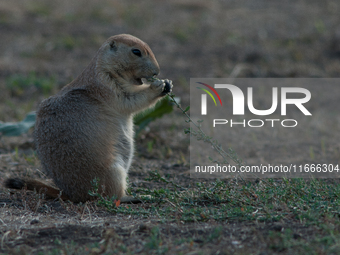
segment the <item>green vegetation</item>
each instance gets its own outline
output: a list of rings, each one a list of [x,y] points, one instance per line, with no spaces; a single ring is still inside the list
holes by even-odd
[[[38,75],[34,72],[30,72],[28,75],[24,75],[20,74],[10,76],[6,81],[6,84],[7,88],[13,96],[22,96],[26,90],[31,89],[29,88],[34,88],[41,92],[45,95],[48,95],[53,89],[56,83],[56,81],[55,77],[45,77]]]
[[[30,128],[32,128],[35,124],[35,120],[36,116],[35,112],[30,112],[23,121],[15,123],[1,123],[0,121],[0,137],[3,136],[18,136],[20,135],[28,132]]]
[[[340,203],[338,200],[340,193],[340,185],[330,185],[321,180],[287,179],[276,180],[272,179],[253,181],[241,181],[233,180],[229,182],[219,180],[212,182],[197,182],[194,186],[188,187],[182,187],[167,178],[163,177],[156,171],[149,173],[149,177],[146,180],[151,182],[163,184],[161,188],[156,189],[142,188],[129,188],[130,194],[146,202],[155,204],[157,206],[149,207],[140,207],[132,211],[129,206],[116,206],[115,199],[104,198],[99,194],[95,192],[90,193],[99,198],[98,205],[103,205],[110,211],[116,213],[131,214],[148,216],[155,215],[159,216],[165,221],[179,220],[185,222],[199,222],[213,220],[217,221],[234,220],[257,221],[276,222],[282,219],[295,219],[307,225],[314,224],[319,224],[325,217],[329,220],[338,220],[340,209]]]
[[[51,15],[52,11],[53,11],[53,7],[47,4],[42,2],[36,2],[38,1],[31,3],[28,4],[27,9],[30,14],[38,16],[47,17],[47,16]]]
[[[138,126],[138,128],[136,131],[136,135],[137,135],[151,122],[157,119],[162,117],[164,115],[172,112],[173,108],[168,96],[166,98],[156,103],[155,107],[153,107],[148,109],[134,116],[134,124]]]
[[[91,193],[99,198],[97,204],[116,214],[134,215],[146,218],[157,217],[160,221],[169,223],[174,222],[182,223],[199,222],[235,222],[235,221],[276,223],[295,220],[306,227],[313,227],[319,230],[313,234],[313,240],[307,240],[298,232],[280,227],[270,231],[264,241],[273,252],[292,251],[296,254],[332,254],[340,253],[340,235],[339,226],[340,204],[339,200],[340,190],[340,184],[328,184],[323,180],[285,179],[276,180],[272,179],[243,182],[237,182],[237,180],[208,182],[198,182],[193,186],[183,188],[168,178],[163,177],[157,172],[149,172],[149,178],[145,179],[161,187],[156,189],[129,187],[130,194],[144,201],[142,205],[134,208],[127,205],[117,205],[117,200],[102,197],[99,193]],[[162,240],[159,233],[159,229],[155,227],[151,230],[151,235],[145,247],[151,250],[157,250],[159,254],[164,254],[166,250],[162,245]],[[203,243],[216,243],[223,235],[223,226],[213,228]]]

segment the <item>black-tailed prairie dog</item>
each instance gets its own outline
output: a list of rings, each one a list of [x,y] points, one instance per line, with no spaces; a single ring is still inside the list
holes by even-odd
[[[119,199],[125,196],[127,172],[131,164],[134,152],[134,144],[133,117],[135,113],[149,107],[172,90],[172,81],[155,79],[149,84],[143,84],[142,79],[149,79],[158,75],[160,70],[156,58],[148,45],[136,37],[125,34],[120,34],[109,38],[100,48],[90,63],[80,75],[57,94],[45,100],[41,103],[37,112],[37,119],[34,133],[37,150],[44,172],[53,179],[57,189],[38,180],[14,178],[5,180],[5,187],[19,189],[25,186],[29,189],[44,190],[48,196],[57,197],[62,190],[63,199],[69,199],[75,202],[83,202],[92,198],[87,194],[92,188],[91,183],[95,178],[99,179],[100,192],[108,196],[115,196]]]

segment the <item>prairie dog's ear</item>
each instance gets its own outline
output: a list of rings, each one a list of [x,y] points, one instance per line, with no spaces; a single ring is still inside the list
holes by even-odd
[[[115,51],[117,48],[116,43],[113,39],[109,44],[110,45],[110,49]]]

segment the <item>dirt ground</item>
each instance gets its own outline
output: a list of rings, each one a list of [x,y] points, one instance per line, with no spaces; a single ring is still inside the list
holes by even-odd
[[[180,97],[182,106],[189,106],[189,78],[251,77],[340,77],[340,2],[333,0],[319,1],[313,0],[289,1],[212,0],[132,1],[65,1],[2,0],[0,4],[0,120],[6,122],[22,120],[27,113],[36,109],[41,100],[54,93],[78,75],[84,69],[106,38],[119,33],[128,33],[136,36],[148,43],[155,54],[161,68],[160,78],[167,78],[173,80],[175,96]],[[77,254],[81,246],[90,254],[106,254],[100,246],[112,241],[115,248],[125,244],[127,254],[293,254],[304,254],[303,251],[274,248],[270,244],[278,242],[271,233],[291,228],[296,239],[312,240],[320,229],[315,226],[308,226],[295,219],[287,219],[277,222],[260,222],[235,220],[199,222],[165,221],[161,217],[151,216],[112,214],[93,203],[82,205],[43,199],[37,194],[22,192],[12,193],[0,185],[0,254],[47,254]],[[163,175],[167,175],[182,186],[188,186],[197,181],[190,178],[189,169],[189,137],[182,132],[188,126],[181,112],[176,109],[172,113],[152,123],[136,138],[136,155],[129,174],[130,184],[135,187],[142,186],[155,187],[152,182],[144,180],[150,170],[157,170]],[[0,182],[10,176],[29,176],[46,178],[40,170],[39,161],[34,153],[34,143],[31,132],[19,137],[0,137]],[[152,241],[154,228],[157,226],[164,250],[150,251],[145,247]],[[258,155],[266,155],[266,145],[253,148],[244,148],[244,155],[255,162]],[[334,139],[325,151],[332,160],[339,161],[340,148]],[[20,87],[14,81],[20,79],[28,82],[29,75],[33,79],[44,80],[45,87],[27,86]],[[312,251],[316,254],[325,254],[321,248]],[[190,242],[182,241],[192,237]],[[216,228],[220,231],[216,238]]]

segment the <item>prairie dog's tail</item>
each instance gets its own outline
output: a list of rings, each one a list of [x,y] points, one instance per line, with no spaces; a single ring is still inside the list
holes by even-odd
[[[60,190],[49,185],[41,181],[29,178],[10,178],[5,180],[4,185],[6,188],[17,189],[27,188],[27,190],[32,190],[32,191],[36,190],[38,192],[42,191],[47,197],[52,198],[58,198],[59,196],[63,200],[69,200],[68,196],[62,194],[61,197],[60,194]]]

